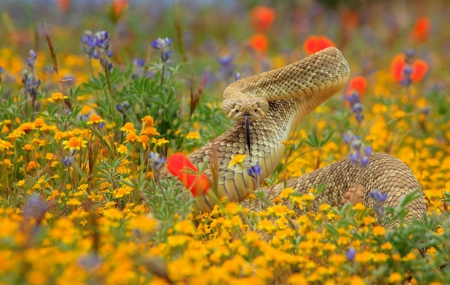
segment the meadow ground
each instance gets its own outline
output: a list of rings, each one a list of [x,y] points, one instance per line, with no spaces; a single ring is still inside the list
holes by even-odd
[[[96,1],[5,1],[1,2],[0,58],[0,284],[450,284],[450,234],[448,218],[450,179],[450,35],[447,31],[449,8],[445,1],[407,1],[369,3],[365,1],[228,1],[215,3],[211,1]],[[327,46],[337,46],[351,65],[351,80],[346,88],[307,116],[291,135],[284,158],[272,176],[262,183],[269,186],[299,176],[354,154],[344,141],[350,132],[358,136],[365,149],[392,154],[409,166],[422,187],[429,211],[423,221],[404,221],[405,207],[412,197],[406,197],[398,207],[370,209],[358,204],[338,208],[323,204],[315,212],[309,209],[320,188],[299,196],[288,187],[274,200],[263,203],[261,212],[225,200],[213,212],[197,215],[191,212],[193,197],[185,188],[176,187],[174,180],[160,179],[161,170],[174,152],[189,154],[227,130],[233,124],[219,111],[223,89],[237,79],[280,67],[305,57]],[[401,221],[397,227],[387,230],[382,224],[383,219]],[[285,204],[294,204],[303,211],[294,211]]]

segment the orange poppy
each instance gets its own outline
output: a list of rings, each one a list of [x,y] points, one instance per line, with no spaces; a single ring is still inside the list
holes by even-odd
[[[391,71],[395,81],[399,82],[402,80],[403,76],[403,70],[406,65],[405,60],[404,61],[405,56],[403,54],[399,54],[392,60],[391,67]],[[425,62],[421,60],[415,60],[411,66],[413,70],[413,73],[411,74],[411,78],[413,82],[419,82],[422,80],[428,69],[428,64]]]
[[[349,83],[346,94],[350,94],[353,92],[351,91],[356,91],[360,94],[360,98],[362,98],[363,97],[367,86],[367,82],[365,78],[361,76],[357,76],[357,77],[352,78]]]
[[[118,18],[119,18],[126,9],[128,6],[128,0],[114,0],[113,3],[113,12],[115,17]]]
[[[250,39],[250,46],[255,50],[261,53],[265,53],[267,51],[268,45],[268,41],[267,37],[263,34],[254,34]]]
[[[423,43],[427,41],[429,37],[430,33],[431,23],[429,18],[425,16],[421,16],[416,19],[416,20],[412,30],[410,36],[413,41],[417,43]]]
[[[205,195],[210,188],[210,181],[205,174],[194,174],[186,173],[185,170],[191,170],[198,173],[198,170],[183,153],[176,153],[171,155],[168,159],[168,163],[167,167],[170,172],[175,176],[184,184],[187,189],[189,189],[194,197]]]
[[[61,12],[66,13],[68,12],[71,4],[71,1],[69,0],[57,0],[56,3],[58,8]]]
[[[411,76],[412,81],[415,82],[419,82],[422,80],[428,69],[428,64],[425,62],[421,60],[417,60],[413,63],[413,67],[414,71]]]
[[[343,27],[349,30],[352,30],[358,27],[359,25],[360,19],[359,15],[357,11],[347,10],[345,10],[341,15],[341,23]]]
[[[254,30],[258,32],[267,32],[271,27],[276,17],[276,13],[274,9],[269,7],[261,6],[257,6],[259,7],[254,8],[251,13],[250,15],[250,19]]]
[[[309,36],[304,43],[303,47],[306,53],[309,55],[313,54],[328,47],[332,47],[336,45],[331,41],[331,40],[324,36]]]

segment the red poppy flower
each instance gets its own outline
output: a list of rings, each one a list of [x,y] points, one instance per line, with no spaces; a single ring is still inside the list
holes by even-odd
[[[365,78],[361,76],[357,76],[357,77],[352,78],[349,83],[346,94],[351,94],[352,91],[356,91],[360,94],[360,98],[362,98],[363,97],[367,86],[367,82]]]
[[[414,71],[411,76],[412,81],[415,82],[419,82],[422,80],[428,69],[428,67],[427,63],[421,60],[417,60],[413,63],[413,67]]]
[[[255,50],[261,53],[265,53],[267,51],[268,45],[268,41],[267,37],[263,34],[254,34],[250,39],[250,46]]]
[[[392,60],[391,67],[392,74],[395,80],[395,81],[399,82],[402,80],[403,76],[403,70],[406,65],[403,54],[399,54],[401,55],[398,55]],[[413,71],[412,75],[411,73],[411,78],[413,82],[419,82],[422,80],[428,69],[428,64],[425,62],[421,60],[415,60],[412,65]]]
[[[67,13],[69,10],[71,2],[70,0],[57,0],[56,2],[58,9],[64,13]]]
[[[168,163],[167,167],[170,172],[175,176],[184,184],[187,189],[189,189],[194,197],[200,196],[206,194],[210,187],[210,182],[208,178],[205,174],[190,174],[185,172],[185,170],[192,170],[195,172],[199,171],[197,169],[183,153],[176,153],[171,155],[168,159]]]
[[[276,15],[275,10],[272,8],[263,6],[259,6],[252,10],[250,17],[252,25],[255,31],[260,32],[267,32],[271,27],[275,19]]]
[[[429,18],[425,16],[421,16],[417,18],[413,28],[410,35],[412,40],[417,43],[423,43],[427,41],[429,37],[431,24]]]
[[[310,55],[326,48],[335,46],[333,42],[331,40],[324,36],[311,36],[306,39],[306,40],[303,45],[304,49],[308,55]]]

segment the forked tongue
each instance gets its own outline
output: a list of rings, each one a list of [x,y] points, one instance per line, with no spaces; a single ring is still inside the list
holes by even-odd
[[[251,150],[250,146],[251,146],[250,140],[250,136],[249,121],[249,115],[247,114],[245,114],[245,128],[246,140],[249,154],[251,157]]]

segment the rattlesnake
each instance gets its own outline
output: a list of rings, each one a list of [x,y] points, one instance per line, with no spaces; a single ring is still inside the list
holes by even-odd
[[[284,153],[285,147],[280,141],[288,139],[291,131],[295,125],[314,109],[346,86],[349,78],[349,65],[339,50],[335,48],[327,48],[299,61],[281,68],[249,77],[235,82],[225,89],[222,109],[228,118],[237,121],[232,127],[219,137],[189,155],[190,160],[196,165],[210,159],[213,142],[217,151],[219,168],[218,177],[218,197],[228,197],[229,201],[242,202],[257,186],[246,170],[258,163],[261,167],[261,179],[268,177],[280,161]],[[370,156],[370,164],[364,171],[360,184],[365,188],[362,200],[364,205],[370,207],[374,205],[367,193],[375,189],[388,195],[385,206],[397,206],[401,197],[421,187],[408,167],[398,159],[387,154],[375,153]],[[325,183],[326,188],[316,199],[316,204],[328,203],[333,206],[339,205],[344,193],[357,182],[359,170],[357,165],[350,163],[349,159],[345,159],[300,177],[292,179],[287,184],[297,192],[306,193],[313,187]],[[247,155],[243,163],[228,167],[233,155],[248,153],[244,119],[246,114],[249,119],[251,155]],[[423,195],[409,204],[409,218],[415,217],[422,218],[426,211]],[[215,202],[206,195],[195,198],[195,209],[203,211],[211,211]],[[263,189],[270,199],[275,197],[284,189],[283,185],[278,185],[271,189]],[[211,172],[209,168],[205,173],[211,177]]]

